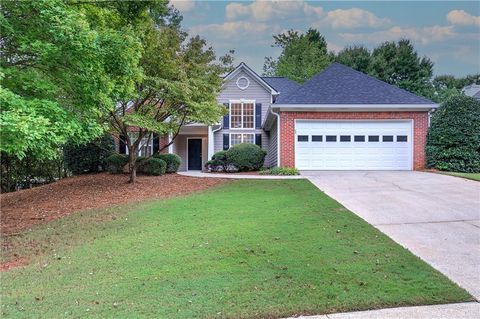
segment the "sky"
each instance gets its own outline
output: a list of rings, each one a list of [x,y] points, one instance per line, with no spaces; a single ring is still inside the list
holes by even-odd
[[[256,71],[261,74],[265,56],[277,57],[280,53],[279,48],[273,48],[273,35],[292,29],[303,33],[309,28],[317,28],[327,41],[329,50],[337,52],[348,45],[363,45],[371,49],[385,41],[393,41],[408,37],[413,43],[420,56],[428,56],[434,63],[434,75],[449,74],[460,76],[480,72],[480,1],[302,1],[267,1],[263,0],[249,1],[210,1],[170,0],[183,16],[183,27],[192,35],[199,35],[207,40],[219,56],[231,49],[235,50],[235,65],[243,61]]]

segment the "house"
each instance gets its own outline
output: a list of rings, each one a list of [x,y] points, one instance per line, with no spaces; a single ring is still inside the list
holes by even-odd
[[[184,160],[179,170],[201,170],[214,153],[239,143],[255,143],[267,151],[265,167],[279,166],[296,167],[303,170],[417,170],[425,167],[425,153],[424,149],[429,121],[429,113],[438,106],[433,102],[386,83],[338,63],[333,63],[302,85],[282,77],[261,77],[243,62],[224,77],[224,86],[217,100],[230,111],[218,125],[191,124],[183,126],[178,136],[168,148],[168,152],[177,154]],[[149,145],[144,145],[141,152],[151,152],[169,141],[168,137],[158,137]]]
[[[478,100],[480,100],[480,85],[476,84],[472,84],[463,88],[462,91],[465,95],[472,97]]]

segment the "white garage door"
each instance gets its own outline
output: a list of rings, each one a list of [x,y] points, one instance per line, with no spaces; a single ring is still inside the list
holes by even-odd
[[[412,170],[412,121],[319,121],[297,120],[295,126],[295,161],[297,169],[310,170]]]

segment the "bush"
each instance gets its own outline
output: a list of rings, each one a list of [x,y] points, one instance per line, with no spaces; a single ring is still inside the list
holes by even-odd
[[[165,174],[167,166],[167,162],[161,159],[153,157],[150,158],[142,161],[141,161],[138,167],[138,171],[143,174],[150,175],[159,176]]]
[[[229,150],[226,151],[226,160],[227,164],[235,166],[239,171],[249,171],[258,170],[263,166],[265,155],[266,157],[266,151],[254,144],[244,143],[233,145]]]
[[[128,158],[127,156],[122,154],[114,153],[105,159],[106,167],[107,171],[111,173],[117,174],[118,173],[123,173],[124,166],[128,163]]]
[[[480,172],[480,102],[471,97],[463,96],[453,96],[441,105],[433,115],[427,137],[426,151],[427,161],[427,167],[442,170],[461,172]]]
[[[77,145],[70,143],[64,146],[64,153],[65,167],[74,174],[93,173],[106,170],[106,166],[105,159],[114,152],[114,146],[115,146],[113,138],[108,134],[97,140],[91,142],[83,145]]]
[[[219,172],[224,171],[222,172],[236,171],[237,169],[231,166],[229,170],[229,165],[226,158],[226,151],[219,151],[213,155],[211,160],[207,162],[206,162],[205,166],[207,170],[215,172]]]
[[[167,154],[162,153],[152,156],[155,158],[161,159],[161,160],[165,161],[167,165],[166,169],[166,173],[174,173],[178,171],[179,167],[181,164],[181,159],[178,155],[174,154]]]
[[[299,175],[299,171],[295,168],[287,167],[276,167],[272,168],[260,171],[260,174],[263,175],[284,175],[282,176],[291,175]]]

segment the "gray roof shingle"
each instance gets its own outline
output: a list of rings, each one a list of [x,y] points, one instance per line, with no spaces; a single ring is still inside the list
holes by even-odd
[[[287,78],[283,77],[262,77],[262,79],[279,92],[280,92],[280,96],[285,96],[289,93],[301,87],[302,86],[298,83]]]
[[[277,98],[276,103],[285,104],[434,104],[434,102],[387,83],[338,63],[332,63],[332,64],[296,89],[286,93],[281,91],[280,96]]]

